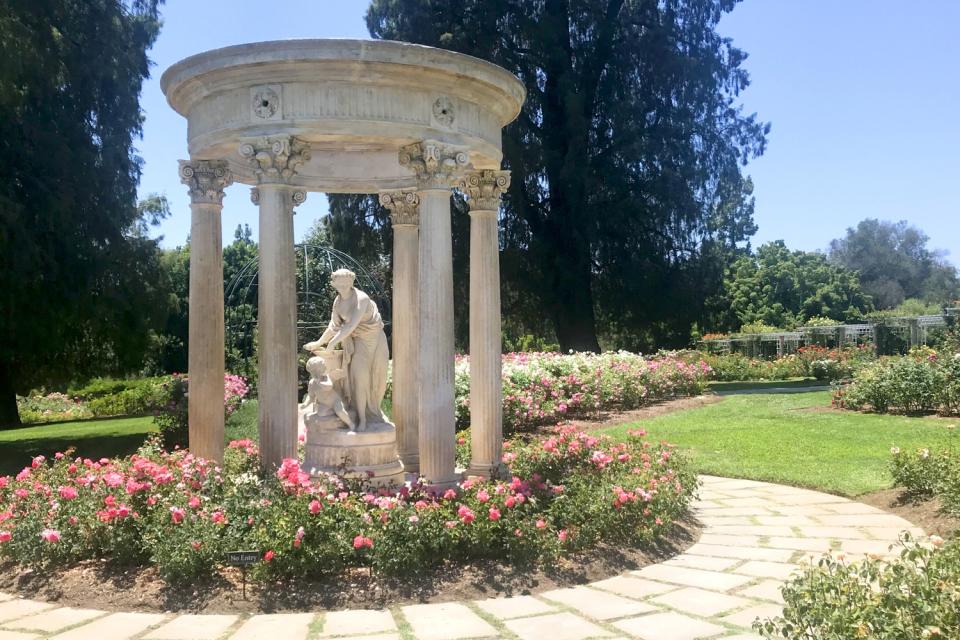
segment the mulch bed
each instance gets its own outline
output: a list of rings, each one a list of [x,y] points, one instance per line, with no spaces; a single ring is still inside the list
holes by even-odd
[[[322,609],[381,608],[397,604],[458,601],[530,594],[596,581],[663,561],[686,550],[700,537],[701,527],[693,518],[678,524],[669,538],[644,550],[603,545],[589,552],[566,558],[550,566],[539,568],[513,566],[497,561],[449,563],[437,569],[402,578],[381,578],[362,568],[321,580],[295,580],[272,584],[247,584],[247,598],[241,598],[241,571],[229,568],[211,580],[186,587],[168,587],[153,568],[118,569],[104,562],[92,561],[61,571],[33,571],[21,569],[12,563],[0,563],[0,591],[69,606],[107,610],[150,612],[244,613],[308,611]]]

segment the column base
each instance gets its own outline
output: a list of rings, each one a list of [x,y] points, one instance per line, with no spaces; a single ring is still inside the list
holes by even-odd
[[[465,476],[470,477],[478,477],[488,479],[508,479],[512,477],[508,466],[504,463],[500,463],[495,465],[487,464],[472,463],[465,471]]]
[[[434,481],[425,481],[422,486],[425,491],[436,493],[441,493],[452,488],[456,488],[465,480],[465,474],[463,469],[457,469],[452,477]]]
[[[420,458],[419,453],[412,453],[408,454],[400,453],[399,456],[406,471],[412,473],[419,473],[420,469]]]

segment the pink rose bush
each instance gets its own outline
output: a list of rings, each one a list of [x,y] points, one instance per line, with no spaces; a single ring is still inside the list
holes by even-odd
[[[545,441],[505,442],[512,473],[502,479],[469,480],[439,493],[418,484],[397,489],[368,490],[337,476],[310,477],[295,460],[286,460],[274,475],[260,476],[257,446],[248,440],[231,442],[222,467],[182,450],[168,453],[152,442],[128,458],[91,460],[62,454],[51,460],[37,458],[16,477],[0,478],[0,558],[51,571],[84,560],[99,559],[122,566],[155,566],[167,582],[188,582],[222,569],[225,551],[255,549],[263,556],[252,575],[260,579],[294,578],[334,573],[364,565],[391,576],[427,569],[448,561],[497,558],[519,563],[539,563],[604,542],[624,544],[647,543],[666,533],[673,522],[684,514],[697,486],[686,461],[670,445],[648,441],[639,431],[621,443],[558,426]]]
[[[712,369],[703,361],[690,362],[668,355],[646,358],[641,355],[622,351],[599,354],[587,353],[512,353],[503,355],[503,405],[504,427],[506,433],[529,430],[537,426],[555,424],[560,421],[601,411],[634,409],[664,399],[701,394]],[[469,356],[458,356],[456,366],[456,400],[458,428],[469,428]]]

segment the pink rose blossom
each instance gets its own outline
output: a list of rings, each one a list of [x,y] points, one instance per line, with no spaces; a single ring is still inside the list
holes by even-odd
[[[61,540],[61,536],[59,531],[52,529],[47,528],[42,531],[40,535],[43,540],[50,543],[56,543]]]

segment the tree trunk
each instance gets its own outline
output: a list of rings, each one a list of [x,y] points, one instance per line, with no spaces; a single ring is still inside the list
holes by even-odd
[[[0,371],[0,427],[17,426],[21,424],[16,400],[16,396],[12,378],[8,372]]]
[[[586,242],[575,237],[562,238],[554,238],[555,243],[552,248],[555,252],[549,295],[553,302],[553,317],[561,351],[580,351],[599,352],[592,292],[589,248]]]

